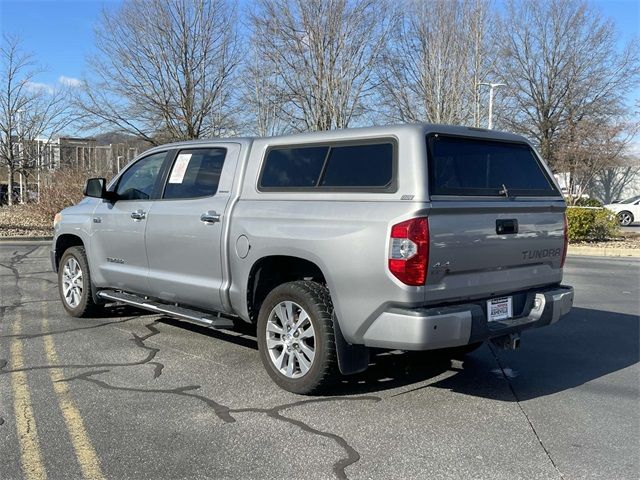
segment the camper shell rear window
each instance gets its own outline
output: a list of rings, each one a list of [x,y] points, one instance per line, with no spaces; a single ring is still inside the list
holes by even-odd
[[[429,181],[429,190],[431,195],[456,196],[559,196],[560,194],[532,148],[525,143],[437,134],[429,134],[427,138]]]

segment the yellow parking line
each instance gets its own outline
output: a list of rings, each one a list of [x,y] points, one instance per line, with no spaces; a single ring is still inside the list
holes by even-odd
[[[20,447],[22,468],[25,478],[29,480],[46,479],[46,472],[42,459],[31,401],[27,380],[26,371],[14,371],[11,375],[11,385],[12,385],[17,433]],[[20,370],[24,368],[24,362],[22,342],[16,335],[20,335],[21,331],[22,315],[19,308],[17,311],[17,317],[13,325],[12,332],[14,336],[10,348],[10,358],[12,370]]]
[[[82,471],[83,475],[86,479],[104,479],[100,466],[99,460],[96,452],[87,434],[80,412],[73,399],[67,383],[61,381],[64,377],[62,369],[58,368],[53,368],[49,370],[51,379],[53,383],[55,393],[57,394],[59,406],[65,421],[75,452],[77,459]],[[54,339],[50,336],[44,336],[44,346],[47,359],[50,365],[58,364],[58,357],[55,348]],[[47,331],[48,323],[45,307],[45,314],[43,320],[43,330]]]

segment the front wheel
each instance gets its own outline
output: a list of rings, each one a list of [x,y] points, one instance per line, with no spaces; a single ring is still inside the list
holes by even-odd
[[[625,211],[621,211],[623,212],[618,213],[618,221],[621,226],[629,226],[634,220],[633,214],[631,212]]]
[[[266,370],[275,383],[285,390],[299,394],[311,394],[327,386],[338,373],[336,351],[332,317],[333,309],[329,292],[325,286],[311,281],[295,281],[278,286],[268,294],[260,309],[257,328],[258,343],[261,359]]]
[[[58,287],[63,306],[68,313],[74,317],[86,317],[93,313],[97,307],[93,300],[91,289],[91,282],[89,268],[84,247],[76,246],[68,248],[64,253],[60,261],[58,272]]]

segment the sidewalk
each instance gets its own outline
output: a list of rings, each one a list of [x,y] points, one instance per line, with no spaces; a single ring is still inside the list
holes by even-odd
[[[592,256],[615,257],[640,257],[640,248],[622,248],[603,246],[596,247],[588,246],[583,246],[569,245],[567,254],[577,256]]]

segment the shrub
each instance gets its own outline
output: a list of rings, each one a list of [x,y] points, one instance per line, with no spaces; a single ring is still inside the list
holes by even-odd
[[[599,200],[592,198],[580,198],[575,202],[575,206],[588,207],[601,207],[604,205]]]
[[[63,209],[79,202],[83,197],[83,189],[87,178],[95,176],[100,176],[100,174],[88,172],[76,169],[63,169],[53,172],[48,178],[46,184],[41,187],[40,196],[40,201],[29,205],[30,208],[43,224],[51,225],[55,214],[59,212]]]
[[[571,207],[567,209],[567,217],[569,229],[569,239],[571,242],[588,241],[604,241],[616,237],[620,233],[618,224],[615,216],[608,210],[600,208]]]

